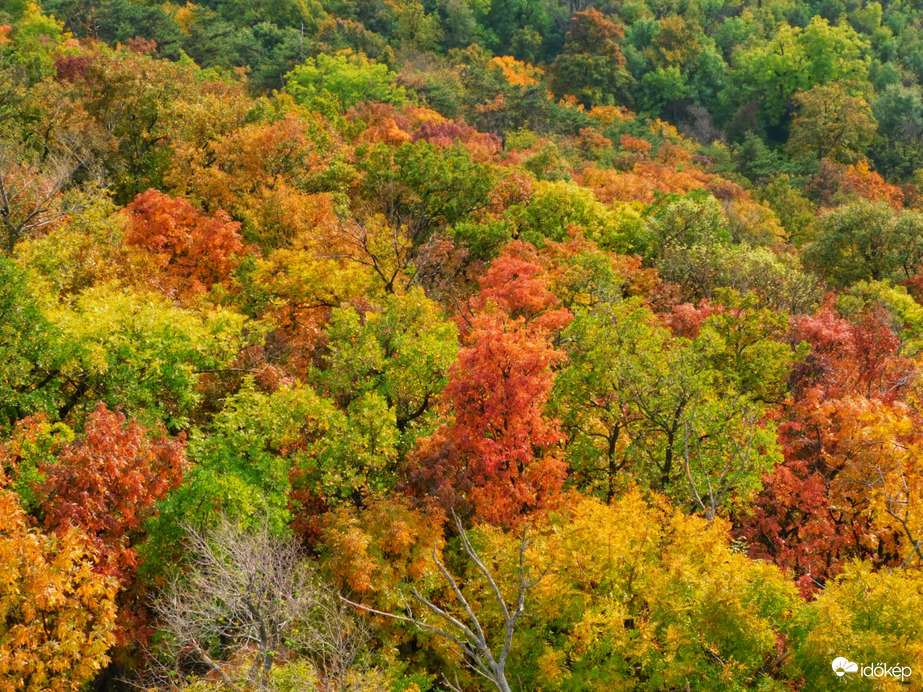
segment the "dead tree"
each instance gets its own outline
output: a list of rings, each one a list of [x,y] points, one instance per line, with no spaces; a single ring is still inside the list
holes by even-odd
[[[456,515],[455,521],[461,540],[463,551],[486,581],[493,600],[499,608],[503,617],[504,626],[498,647],[493,645],[478,616],[456,580],[439,558],[435,546],[432,552],[433,560],[464,614],[456,616],[448,608],[440,606],[420,594],[415,588],[410,590],[412,601],[405,597],[405,614],[401,615],[377,610],[343,598],[345,602],[364,611],[411,624],[422,631],[428,632],[451,643],[461,655],[464,662],[477,674],[489,681],[501,692],[511,692],[506,669],[516,627],[525,614],[526,595],[543,577],[544,573],[533,579],[525,562],[525,555],[530,543],[527,531],[524,527],[519,547],[517,593],[513,604],[509,606],[494,577],[478,555],[459,519]],[[414,613],[413,600],[439,621],[440,625],[432,624]]]
[[[168,650],[159,652],[162,660],[172,661],[174,668],[160,671],[171,686],[183,678],[181,669],[185,663],[203,664],[232,691],[241,692],[245,689],[267,689],[273,663],[298,623],[307,622],[317,601],[315,587],[302,555],[294,543],[275,538],[266,527],[246,534],[224,520],[217,528],[208,532],[188,529],[189,569],[164,590],[154,605]],[[230,664],[252,655],[252,662],[244,668]]]
[[[302,624],[291,638],[294,646],[305,653],[313,664],[319,678],[317,685],[320,692],[345,692],[351,688],[349,680],[351,672],[356,669],[358,656],[371,637],[371,630],[365,619],[356,617],[354,610],[340,598],[338,593],[330,587],[319,586],[315,604],[310,621]]]

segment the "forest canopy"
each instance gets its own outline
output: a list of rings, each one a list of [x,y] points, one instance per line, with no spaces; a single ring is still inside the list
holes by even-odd
[[[805,691],[923,689],[923,13],[910,2],[851,0],[282,0],[175,2],[136,0],[0,0],[0,692],[303,692]]]

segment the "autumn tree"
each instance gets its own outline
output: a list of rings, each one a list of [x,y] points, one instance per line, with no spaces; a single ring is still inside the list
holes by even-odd
[[[806,592],[811,592],[840,571],[844,562],[853,557],[865,557],[888,563],[895,559],[894,535],[873,527],[869,492],[854,481],[859,479],[849,468],[849,460],[871,443],[871,450],[887,448],[888,443],[905,444],[891,436],[884,437],[862,423],[866,412],[880,410],[881,417],[889,415],[887,407],[904,394],[913,377],[914,365],[899,354],[900,342],[889,325],[889,317],[880,310],[867,312],[854,323],[827,310],[797,319],[790,338],[811,344],[811,352],[792,365],[792,391],[794,402],[780,426],[780,439],[786,459],[765,480],[765,489],[755,498],[753,511],[741,520],[741,536],[748,540],[751,555],[774,561],[795,577]]]
[[[231,220],[225,212],[219,210],[210,218],[198,211],[183,199],[174,199],[153,189],[138,195],[126,209],[129,221],[124,240],[130,246],[138,247],[152,256],[158,276],[154,281],[158,288],[167,294],[180,293],[200,294],[207,291],[211,286],[224,280],[239,263],[245,249],[239,234],[240,224]],[[161,276],[164,283],[157,286]]]
[[[394,279],[391,286],[394,291],[402,291],[412,277],[403,262],[410,262],[406,238],[374,217],[355,224],[351,218],[338,219],[333,211],[332,199],[326,198],[310,212],[303,228],[290,242],[274,250],[264,259],[254,258],[246,271],[239,274],[242,302],[240,309],[259,317],[272,328],[267,340],[272,344],[273,364],[283,372],[306,379],[309,369],[315,365],[327,321],[333,309],[340,305],[388,289],[382,276]],[[297,216],[284,215],[289,220],[297,220]],[[375,263],[380,272],[368,266]]]
[[[458,358],[452,367],[442,401],[454,420],[420,443],[417,458],[418,472],[412,482],[420,492],[437,496],[450,507],[466,501],[477,515],[495,523],[514,523],[519,514],[551,505],[560,489],[566,469],[554,450],[562,437],[556,421],[546,417],[545,406],[554,378],[551,368],[563,357],[550,343],[549,336],[571,319],[568,312],[557,307],[559,301],[547,289],[547,280],[526,244],[514,245],[492,264],[473,303],[477,311],[466,323]]]
[[[366,605],[384,610],[402,607],[400,592],[408,582],[419,581],[430,582],[438,573],[432,558],[433,551],[440,556],[445,545],[445,515],[440,509],[415,507],[409,497],[399,495],[371,497],[364,507],[339,507],[325,516],[318,546],[320,572],[343,594]],[[392,635],[402,639],[401,632],[380,633],[384,640],[390,640]]]
[[[477,605],[467,598],[458,581],[441,560],[434,547],[431,554],[432,559],[461,608],[450,609],[435,603],[415,589],[410,590],[413,600],[419,607],[416,612],[411,600],[405,598],[405,615],[383,612],[358,603],[346,601],[360,610],[409,624],[417,629],[449,644],[475,674],[488,681],[501,692],[511,692],[507,663],[514,641],[514,636],[521,620],[526,617],[526,602],[528,594],[541,580],[544,574],[537,574],[527,565],[525,556],[530,544],[527,530],[523,528],[518,553],[518,577],[515,595],[509,604],[494,575],[478,554],[461,522],[456,515],[455,519],[463,556],[472,563],[478,578],[486,582],[492,606],[499,609],[502,614],[502,622],[498,635],[489,633],[475,609]]]
[[[116,206],[105,192],[96,190],[89,194],[81,195],[80,207],[73,210],[48,233],[18,244],[16,251],[16,263],[25,268],[53,294],[59,296],[72,296],[99,283],[112,281],[126,270],[126,266],[131,264],[122,251],[124,221]]]
[[[374,276],[381,289],[390,294],[405,291],[413,282],[416,271],[415,261],[416,249],[412,239],[413,231],[411,227],[392,224],[383,214],[375,214],[371,216],[340,220],[335,231],[330,236],[332,241],[328,253],[331,258],[357,265]]]
[[[30,235],[47,229],[64,218],[75,206],[73,198],[65,198],[64,189],[69,184],[75,165],[66,159],[45,161],[24,159],[20,150],[8,141],[0,141],[0,230],[4,251],[10,255],[18,241]]]
[[[553,83],[559,95],[573,94],[585,105],[614,105],[614,101],[621,93],[621,88],[627,81],[628,75],[624,68],[625,60],[617,41],[625,35],[622,27],[608,19],[598,9],[590,8],[573,14],[564,47],[552,66]]]
[[[923,565],[923,506],[920,496],[923,479],[920,455],[920,440],[914,429],[918,419],[914,411],[907,406],[899,404],[884,406],[869,402],[853,402],[854,416],[858,430],[852,433],[852,445],[846,455],[842,476],[838,482],[853,492],[866,494],[871,521],[884,537],[895,543],[889,544],[887,549],[896,553],[902,567]]]
[[[51,689],[75,692],[83,688],[108,662],[108,651],[115,642],[116,608],[114,600],[117,584],[115,580],[96,571],[95,557],[80,529],[67,527],[57,535],[46,535],[31,528],[15,494],[3,488],[0,492],[0,510],[4,518],[0,533],[0,650],[0,690],[9,691],[40,692]]]
[[[812,154],[819,160],[827,157],[842,163],[853,163],[865,152],[874,137],[877,123],[865,98],[857,94],[841,81],[815,86],[808,91],[795,94],[793,98],[797,106],[797,113],[791,125],[791,132],[787,146],[789,151],[797,158]]]
[[[536,528],[524,560],[547,575],[529,592],[529,616],[518,630],[509,665],[526,688],[627,684],[641,690],[684,689],[689,684],[724,686],[734,679],[746,684],[761,678],[769,688],[782,676],[788,653],[786,638],[792,611],[799,603],[792,584],[772,565],[752,561],[731,549],[727,524],[719,520],[710,526],[705,520],[682,513],[660,499],[645,500],[639,492],[631,491],[609,504],[585,497]],[[519,537],[488,529],[479,533],[482,555],[495,561],[508,591],[515,585],[515,565],[508,556]]]
[[[802,679],[813,688],[823,692],[835,690],[841,681],[830,673],[831,652],[850,650],[850,660],[861,661],[895,660],[914,673],[922,663],[919,653],[910,643],[919,640],[921,623],[913,614],[920,600],[921,572],[917,570],[874,570],[866,563],[852,563],[846,566],[842,575],[829,583],[804,615],[802,621],[809,625],[802,635],[793,639],[789,675]]]
[[[210,78],[188,60],[182,63],[158,59],[142,52],[102,50],[94,55],[84,75],[74,81],[74,88],[82,97],[82,104],[87,114],[105,133],[105,146],[100,153],[100,164],[113,186],[113,196],[118,204],[127,204],[139,194],[153,187],[160,189],[170,163],[169,148],[185,139],[198,139],[205,133],[219,131],[240,120],[246,103],[242,96],[242,85]]]
[[[124,414],[110,411],[101,402],[88,417],[84,435],[63,447],[53,462],[38,466],[38,471],[45,477],[34,490],[40,500],[46,528],[65,533],[71,525],[82,529],[99,555],[101,568],[123,580],[130,579],[137,565],[134,543],[146,521],[156,514],[156,504],[181,483],[185,466],[184,443],[182,439],[171,440],[161,431],[159,436],[152,435],[135,420],[128,421]]]
[[[556,426],[545,418],[543,409],[552,381],[551,366],[561,357],[539,338],[529,334],[520,323],[501,316],[487,316],[479,318],[451,373],[446,390],[456,421],[448,433],[459,442],[458,451],[465,461],[474,487],[472,498],[478,515],[497,521],[511,519],[518,511],[539,508],[548,504],[559,489],[563,474],[562,463],[546,450],[561,441]]]
[[[337,132],[319,115],[301,111],[291,112],[292,104],[279,104],[279,116],[270,122],[231,123],[207,138],[198,137],[175,144],[166,178],[170,194],[184,198],[212,212],[222,208],[241,223],[240,234],[266,251],[288,246],[302,234],[319,234],[333,217],[328,197],[322,193],[343,184],[342,177],[349,174],[349,169],[340,164],[347,151],[340,147]]]

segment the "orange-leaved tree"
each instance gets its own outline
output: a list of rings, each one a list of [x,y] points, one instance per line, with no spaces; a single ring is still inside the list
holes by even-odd
[[[572,314],[558,306],[558,299],[548,290],[543,268],[537,262],[532,247],[519,242],[508,247],[482,279],[480,292],[472,301],[473,315],[463,318],[462,346],[443,396],[444,408],[454,419],[419,445],[412,481],[419,491],[435,495],[450,507],[465,503],[481,518],[496,524],[514,524],[523,513],[553,505],[562,485],[567,468],[554,449],[564,439],[557,422],[546,416],[545,407],[554,379],[552,367],[564,357],[550,342],[552,333],[567,324]]]
[[[141,249],[153,257],[157,273],[152,279],[160,290],[168,294],[200,294],[208,291],[211,286],[226,279],[237,266],[246,251],[239,232],[240,224],[232,220],[226,212],[219,210],[211,217],[199,211],[188,202],[151,189],[138,195],[127,208],[128,226],[125,238],[127,244]]]
[[[107,652],[114,642],[116,611],[114,599],[117,586],[115,579],[94,571],[94,559],[83,534],[78,529],[69,528],[57,536],[47,535],[29,528],[26,516],[14,492],[0,488],[0,516],[4,517],[0,530],[0,692],[43,692],[50,690],[69,692],[81,689],[108,661]],[[6,479],[0,475],[0,486]]]

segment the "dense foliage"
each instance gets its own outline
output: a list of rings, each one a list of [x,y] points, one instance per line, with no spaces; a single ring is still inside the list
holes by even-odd
[[[0,0],[0,692],[60,690],[329,691],[838,690],[834,658],[913,669],[906,681],[845,671],[851,689],[923,689],[923,228],[923,13],[911,3],[832,0],[534,2],[530,0],[212,0],[156,3],[139,0]]]

